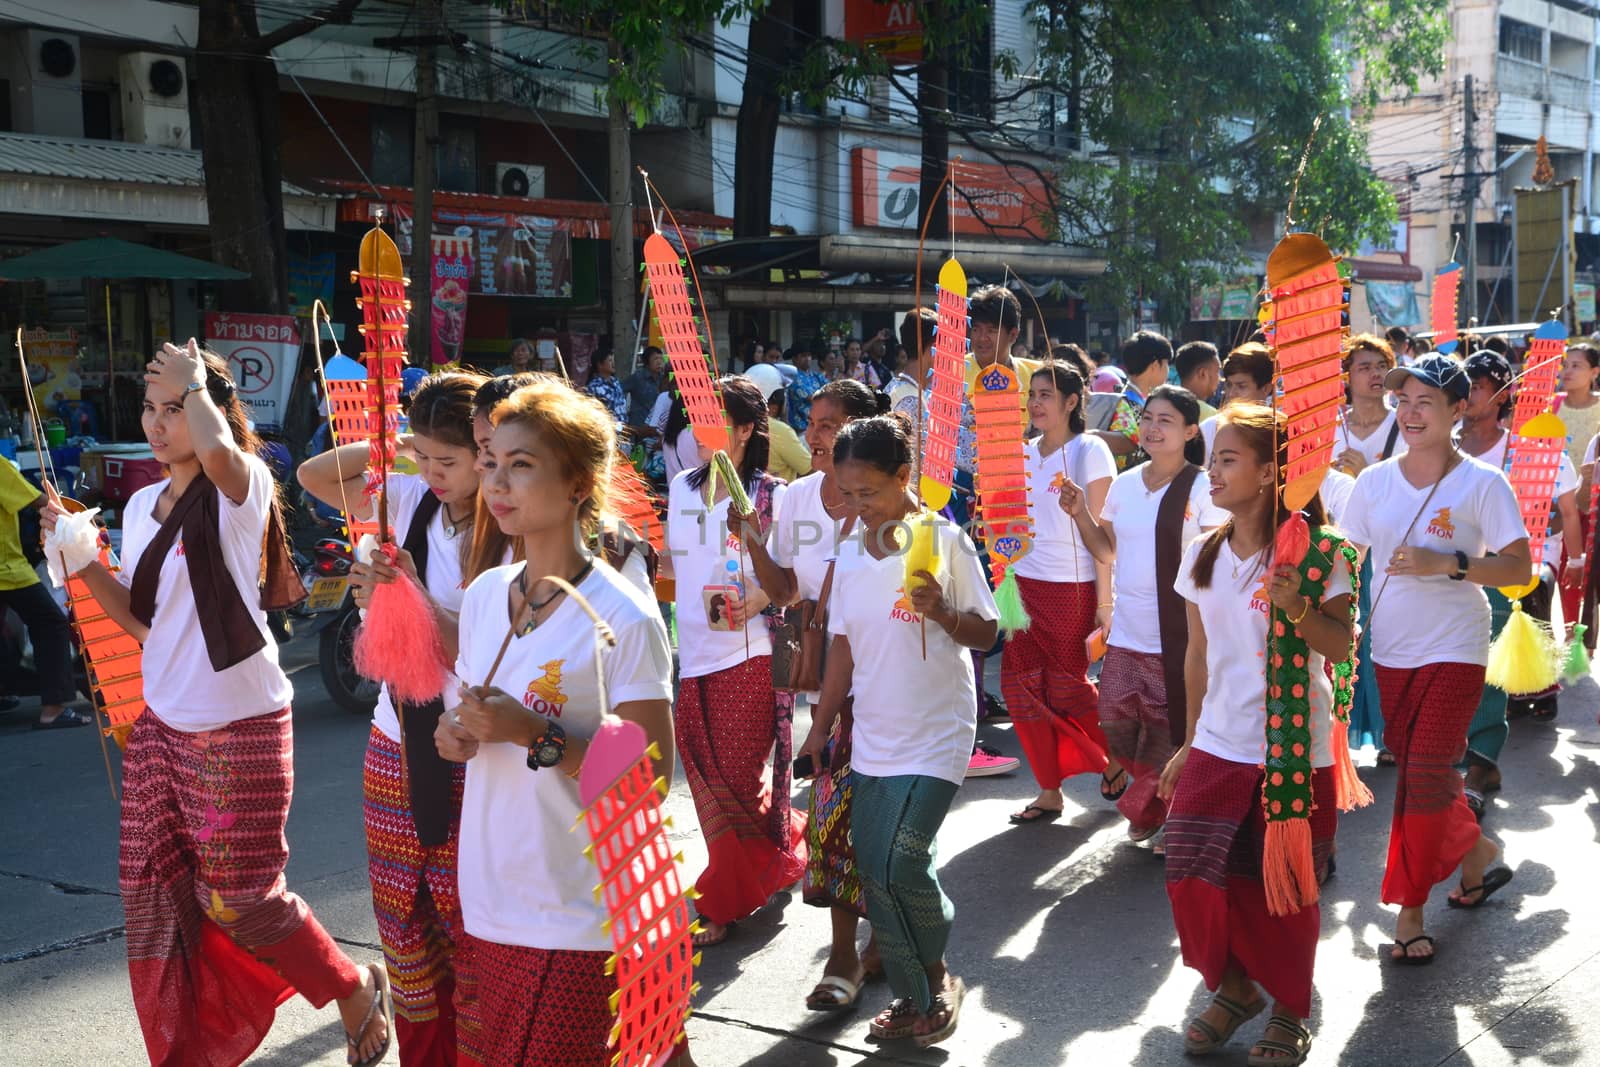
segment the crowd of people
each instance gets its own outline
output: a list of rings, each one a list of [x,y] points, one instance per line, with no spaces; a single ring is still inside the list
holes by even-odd
[[[1332,871],[1338,810],[1359,785],[1348,752],[1372,743],[1394,769],[1395,806],[1379,899],[1397,907],[1392,965],[1432,963],[1426,908],[1443,882],[1449,907],[1478,908],[1513,877],[1481,822],[1514,706],[1553,718],[1557,694],[1496,692],[1484,679],[1500,589],[1529,580],[1532,538],[1548,539],[1543,584],[1574,591],[1525,608],[1572,623],[1582,600],[1600,349],[1570,348],[1556,406],[1575,433],[1548,529],[1528,530],[1505,472],[1515,370],[1501,351],[1413,355],[1372,334],[1349,338],[1334,470],[1298,513],[1286,504],[1287,419],[1273,407],[1273,354],[1258,337],[1226,353],[1141,330],[1103,367],[1070,344],[1024,356],[1016,296],[989,286],[970,298],[971,343],[950,503],[936,515],[918,497],[935,321],[929,308],[908,312],[896,347],[847,345],[836,365],[817,370],[795,349],[718,380],[734,485],[694,433],[653,348],[626,380],[603,360],[585,391],[546,368],[438,372],[415,389],[400,450],[416,472],[387,476],[385,520],[396,548],[353,569],[360,605],[403,575],[424,591],[449,659],[449,684],[426,704],[380,697],[363,758],[372,898],[385,959],[358,966],[283,880],[292,771],[291,688],[266,625],[275,562],[285,549],[278,496],[225,363],[194,345],[164,347],[147,368],[142,427],[170,476],[128,502],[120,573],[68,544],[62,558],[145,649],[146,703],[125,750],[121,877],[134,996],[152,1062],[241,1062],[291,991],[340,1010],[351,1063],[376,1064],[395,1041],[406,1064],[606,1064],[610,944],[581,832],[577,778],[604,714],[637,723],[659,750],[658,773],[682,765],[709,859],[695,879],[696,944],[710,951],[787,886],[831,913],[832,943],[808,1008],[852,1010],[870,977],[886,978],[891,998],[869,1021],[872,1036],[932,1046],[957,1030],[965,988],[946,960],[957,910],[938,877],[936,838],[965,777],[1017,766],[975,745],[988,657],[1000,656],[1000,689],[1038,793],[1010,817],[1021,827],[1062,817],[1064,782],[1087,773],[1126,819],[1128,841],[1161,852],[1181,955],[1216,996],[1183,1035],[1189,1053],[1212,1052],[1270,1007],[1250,1062],[1288,1066],[1305,1061],[1320,915],[1314,886]],[[974,382],[995,363],[1016,375],[1032,532],[1014,573],[1030,626],[1003,634],[986,551]],[[630,473],[618,426],[654,426],[666,465],[664,553],[617,518]],[[364,443],[307,459],[297,479],[314,498],[371,517]],[[576,590],[615,637],[597,677],[590,623],[568,590]],[[1283,526],[1298,514],[1310,530],[1304,561],[1277,558]],[[51,537],[65,511],[40,500]],[[790,803],[796,779],[810,781],[804,809]],[[827,655],[804,670],[808,635]]]

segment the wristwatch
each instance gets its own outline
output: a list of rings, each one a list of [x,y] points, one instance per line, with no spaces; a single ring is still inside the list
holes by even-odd
[[[565,756],[567,739],[564,729],[556,722],[547,720],[543,733],[534,739],[528,748],[527,765],[530,770],[559,766]]]
[[[1455,553],[1457,564],[1457,569],[1455,573],[1449,576],[1452,581],[1464,581],[1467,577],[1469,566],[1469,559],[1464,551],[1458,550]]]
[[[199,382],[191,381],[185,388],[182,395],[181,400],[186,402],[189,395],[203,390],[205,387],[205,382]]]

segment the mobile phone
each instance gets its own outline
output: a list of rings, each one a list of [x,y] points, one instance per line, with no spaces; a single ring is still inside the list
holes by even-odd
[[[816,772],[814,757],[809,753],[796,758],[793,763],[793,777],[798,778],[810,778],[815,776]]]
[[[542,360],[553,360],[556,355],[556,341],[545,339],[541,339],[536,342],[536,349],[537,357]]]

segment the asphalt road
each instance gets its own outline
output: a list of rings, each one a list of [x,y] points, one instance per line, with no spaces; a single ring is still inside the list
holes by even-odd
[[[795,899],[777,901],[741,925],[725,945],[707,950],[698,978],[704,985],[689,1032],[699,1064],[786,1067],[888,1063],[965,1065],[1158,1064],[1182,1062],[1182,1024],[1205,1003],[1198,977],[1179,963],[1158,859],[1125,841],[1119,821],[1088,779],[1071,783],[1066,819],[1049,826],[1009,827],[1005,815],[1033,797],[1032,780],[1020,774],[967,783],[941,836],[942,877],[958,911],[948,962],[970,988],[959,1032],[948,1044],[921,1053],[906,1043],[877,1047],[866,1038],[866,1020],[889,996],[883,985],[869,987],[862,1007],[852,1015],[813,1015],[802,1004],[826,957],[827,916]],[[1392,771],[1362,769],[1379,802],[1341,820],[1338,875],[1325,887],[1312,1064],[1389,1065],[1600,1064],[1600,847],[1600,687],[1588,678],[1565,695],[1557,725],[1515,722],[1504,760],[1505,787],[1487,820],[1516,870],[1516,880],[1479,913],[1445,910],[1442,886],[1428,917],[1440,958],[1425,970],[1385,965],[1393,912],[1376,904],[1392,791]],[[116,874],[116,813],[92,730],[30,733],[31,706],[0,717],[0,779],[7,783],[0,825],[0,1061],[22,1065],[139,1064],[144,1052],[127,990]],[[289,882],[359,961],[378,956],[362,838],[360,766],[367,724],[330,704],[316,678],[313,643],[297,642],[285,649],[297,687],[297,793],[290,822]],[[336,1016],[295,999],[286,1004],[254,1064],[335,1066],[344,1062]],[[704,861],[692,808],[680,778],[669,801],[691,878]],[[1260,1024],[1250,1024],[1230,1048],[1207,1062],[1240,1065]],[[1008,725],[983,726],[983,735],[1007,752],[1019,751]]]

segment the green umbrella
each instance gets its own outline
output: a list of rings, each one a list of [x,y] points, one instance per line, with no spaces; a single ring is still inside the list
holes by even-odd
[[[207,261],[109,237],[99,237],[56,246],[0,262],[0,280],[46,280],[80,278],[123,279],[184,279],[222,281],[245,279],[246,273]]]

